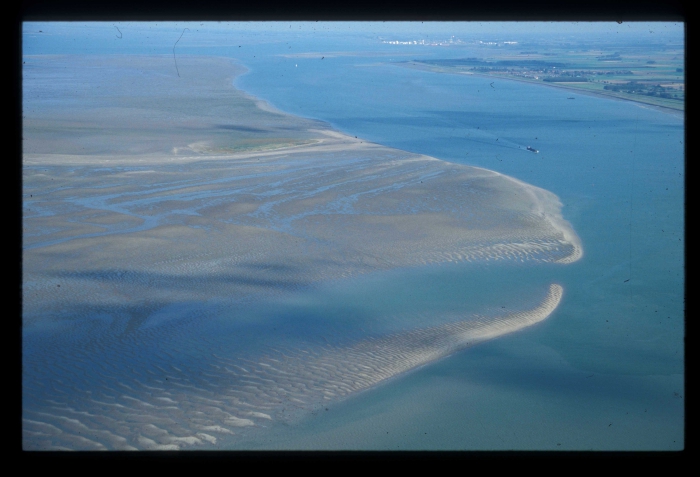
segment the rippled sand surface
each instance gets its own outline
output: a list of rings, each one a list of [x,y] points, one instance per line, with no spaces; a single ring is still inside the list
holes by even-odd
[[[129,332],[115,323],[108,327],[85,323],[71,328],[74,339],[45,340],[41,359],[28,359],[25,374],[45,377],[46,367],[53,369],[53,377],[42,380],[25,378],[25,391],[42,397],[41,406],[25,406],[23,414],[24,449],[58,449],[111,450],[205,448],[223,444],[225,448],[256,432],[262,432],[274,422],[291,423],[320,409],[330,401],[347,397],[476,343],[527,327],[546,319],[561,301],[562,286],[552,284],[540,304],[532,308],[498,315],[442,316],[446,324],[380,336],[371,336],[340,344],[325,340],[303,346],[264,346],[255,353],[232,354],[224,348],[225,356],[212,352],[213,348],[197,339],[192,345],[198,354],[206,357],[206,366],[188,367],[178,362],[178,356],[164,348],[162,342],[173,339],[172,333],[149,325]],[[70,364],[66,364],[66,352],[71,354]]]
[[[553,283],[537,306],[499,316],[443,316],[443,325],[332,343],[291,344],[286,347],[258,346],[254,352],[219,349],[206,358],[206,370],[179,368],[160,344],[186,335],[198,321],[230,306],[249,305],[312,289],[322,283],[385,270],[450,262],[527,261],[569,263],[582,257],[579,239],[560,213],[561,205],[554,194],[492,171],[448,163],[343,135],[316,121],[288,116],[233,88],[230,81],[243,70],[228,59],[185,57],[178,61],[180,78],[165,57],[29,57],[24,72],[24,111],[23,204],[24,448],[29,449],[170,449],[211,447],[239,433],[308,412],[328,399],[341,399],[469,345],[540,322],[555,309],[564,291]],[[191,349],[206,354],[201,341]]]

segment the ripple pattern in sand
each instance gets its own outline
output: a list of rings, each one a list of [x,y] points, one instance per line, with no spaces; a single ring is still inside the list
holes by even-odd
[[[401,267],[452,262],[570,262],[580,257],[580,241],[561,216],[559,200],[553,194],[490,171],[456,165],[379,146],[358,144],[334,137],[294,153],[267,153],[258,157],[179,158],[173,163],[156,156],[147,158],[159,171],[133,175],[133,166],[120,165],[120,157],[110,159],[114,166],[100,169],[85,156],[75,164],[71,158],[38,157],[25,160],[25,198],[23,272],[24,317],[46,314],[79,303],[96,305],[130,303],[197,301],[210,297],[247,301],[302,289],[318,283]],[[49,167],[52,181],[40,170]]]
[[[167,334],[160,333],[153,336],[120,335],[120,340],[110,339],[115,329],[103,341],[90,339],[87,346],[50,346],[25,361],[24,384],[26,398],[23,408],[23,445],[25,449],[133,450],[137,449],[166,450],[216,448],[220,445],[235,445],[236,439],[279,422],[292,422],[320,408],[330,401],[345,398],[476,343],[530,326],[547,318],[559,304],[563,291],[561,286],[552,284],[542,302],[532,309],[492,316],[473,316],[466,320],[447,322],[441,325],[381,336],[367,336],[351,343],[270,348],[247,357],[214,354],[207,359],[205,368],[188,369],[169,353],[150,352],[150,365],[144,366],[138,355],[157,341],[168,340]],[[88,359],[107,348],[113,349],[113,360]],[[65,350],[72,354],[66,364]]]

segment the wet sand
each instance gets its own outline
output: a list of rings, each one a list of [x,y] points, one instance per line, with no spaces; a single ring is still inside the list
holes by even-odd
[[[195,384],[191,374],[147,362],[137,345],[177,332],[167,318],[174,306],[190,310],[192,315],[210,313],[212,308],[255,303],[309,289],[327,282],[386,270],[446,263],[504,261],[569,263],[582,257],[579,237],[561,215],[561,204],[554,194],[493,171],[453,164],[349,137],[320,122],[286,115],[232,87],[231,81],[244,70],[229,59],[190,57],[178,58],[179,78],[166,57],[29,57],[25,75],[23,182],[23,325],[27,349],[36,350],[44,339],[46,351],[24,353],[24,382],[33,403],[24,405],[25,448],[177,449],[211,445],[240,429],[307,411],[325,400],[345,397],[480,340],[506,334],[546,318],[560,300],[562,288],[553,284],[541,307],[484,319],[444,316],[444,326],[358,341],[334,349],[315,345],[283,352],[284,367],[261,361],[246,366],[239,355],[212,358],[213,376],[205,384]],[[128,376],[115,364],[97,363],[98,370],[80,371],[92,347],[122,351],[140,362],[143,377]],[[80,327],[75,349],[57,345],[66,337],[41,333],[67,326]],[[82,431],[89,420],[90,438]],[[119,334],[108,331],[119,322]],[[83,92],[72,92],[78,82]]]
[[[208,358],[206,369],[191,368],[178,362],[176,356],[156,344],[168,335],[146,325],[116,346],[111,342],[120,334],[94,333],[89,338],[83,329],[74,335],[74,362],[70,370],[60,366],[62,348],[48,339],[44,344],[46,358],[55,357],[53,378],[43,381],[45,397],[41,406],[25,406],[23,414],[24,448],[28,450],[76,449],[81,450],[162,450],[234,448],[277,425],[291,425],[328,405],[366,390],[474,344],[531,326],[547,318],[559,304],[563,289],[554,283],[539,304],[533,308],[498,315],[444,316],[446,324],[380,336],[368,336],[358,341],[341,345],[327,342],[308,343],[303,348],[270,346],[253,355],[222,356],[213,352]],[[90,365],[90,359],[110,348],[119,356]],[[148,359],[150,366],[132,366],[126,376],[121,367]],[[31,361],[26,372],[33,372],[35,363]],[[28,388],[33,391],[38,386],[32,383]]]

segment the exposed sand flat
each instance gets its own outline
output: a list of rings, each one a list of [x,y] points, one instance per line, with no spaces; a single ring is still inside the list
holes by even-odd
[[[493,171],[457,165],[371,143],[339,133],[321,122],[288,116],[232,87],[230,80],[243,70],[227,59],[179,57],[180,79],[172,71],[171,57],[28,57],[24,71],[23,240],[23,320],[25,336],[42,342],[35,354],[23,356],[23,386],[31,401],[22,408],[25,449],[176,449],[211,446],[269,423],[289,421],[328,400],[344,398],[468,346],[533,324],[549,316],[561,298],[562,288],[553,284],[541,305],[521,312],[489,317],[443,317],[442,325],[381,336],[366,336],[344,345],[323,341],[305,346],[264,348],[258,353],[213,357],[207,370],[190,368],[164,346],[190,325],[225,307],[264,300],[331,281],[394,268],[464,261],[486,262],[499,260],[568,263],[582,257],[579,238],[562,216],[556,195]],[[73,85],[80,84],[82,93],[75,96]]]
[[[491,171],[450,164],[400,151],[332,138],[282,154],[269,154],[262,158],[237,158],[167,162],[162,156],[153,156],[147,168],[160,161],[157,173],[126,177],[120,167],[60,165],[65,158],[31,156],[25,168],[25,212],[24,221],[24,292],[25,318],[76,303],[98,306],[123,304],[126,296],[132,304],[149,302],[172,303],[208,299],[249,300],[260,294],[279,294],[326,281],[380,270],[435,263],[490,260],[530,260],[568,263],[582,256],[578,238],[561,216],[559,200],[552,194]],[[55,171],[50,186],[32,176],[32,170],[50,164]]]
[[[239,434],[260,428],[267,422],[293,421],[312,411],[326,401],[345,398],[474,344],[525,328],[546,319],[558,306],[563,294],[562,286],[552,284],[543,300],[534,308],[489,316],[474,316],[432,327],[368,338],[341,346],[320,346],[311,344],[305,349],[268,350],[253,360],[240,359],[249,363],[243,375],[228,372],[222,364],[232,360],[212,358],[211,373],[218,382],[225,383],[224,389],[217,391],[199,384],[177,398],[177,406],[163,407],[158,403],[164,401],[163,393],[154,392],[146,386],[135,382],[133,396],[121,395],[117,398],[122,404],[119,409],[96,409],[88,394],[79,391],[74,394],[75,406],[90,411],[77,416],[73,409],[52,407],[51,412],[25,409],[23,442],[26,449],[46,449],[50,446],[63,445],[77,449],[124,449],[128,448],[170,450],[189,448],[206,448],[223,438],[232,439]],[[190,383],[195,376],[184,370],[177,377]],[[70,372],[66,379],[73,380],[77,376]],[[148,401],[154,403],[145,408]]]
[[[502,260],[572,262],[581,256],[580,240],[560,214],[561,204],[553,194],[492,171],[453,164],[372,144],[328,130],[308,129],[315,136],[314,143],[282,150],[226,155],[175,156],[164,153],[95,155],[24,154],[24,319],[77,303],[98,306],[123,304],[126,296],[132,304],[169,303],[208,299],[248,300],[260,294],[278,294],[324,281],[399,267],[461,261]],[[148,173],[134,175],[140,167]]]

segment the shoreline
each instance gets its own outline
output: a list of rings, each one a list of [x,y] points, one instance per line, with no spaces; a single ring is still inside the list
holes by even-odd
[[[424,367],[448,358],[465,349],[524,330],[547,320],[558,309],[564,294],[564,289],[559,283],[551,283],[542,299],[531,307],[488,317],[478,314],[472,314],[469,319],[452,321],[436,326],[414,329],[359,341],[344,348],[339,348],[315,356],[291,352],[285,356],[284,363],[268,357],[262,359],[257,371],[267,375],[297,376],[305,374],[294,368],[312,369],[319,374],[327,373],[329,367],[336,372],[330,386],[321,381],[309,388],[308,396],[300,395],[294,410],[283,407],[284,411],[271,413],[275,418],[268,418],[278,424],[288,425],[295,423],[332,401],[339,403],[390,383]],[[399,359],[390,359],[397,349],[406,350]],[[237,448],[235,437],[227,443]],[[352,363],[351,367],[344,363]]]
[[[444,314],[433,326],[406,327],[394,332],[362,335],[347,345],[335,346],[323,336],[306,341],[284,338],[217,350],[224,355],[193,362],[207,367],[205,374],[178,361],[166,370],[146,346],[164,333],[175,343],[187,339],[183,352],[201,353],[200,335],[190,335],[193,320],[221,318],[224,309],[288,300],[319,285],[388,270],[465,262],[568,263],[578,259],[578,240],[568,241],[557,195],[496,171],[459,164],[354,138],[321,121],[298,118],[220,79],[231,70],[223,60],[192,58],[180,60],[180,78],[158,76],[170,64],[123,58],[103,61],[108,72],[128,64],[141,66],[144,75],[139,86],[152,88],[147,97],[134,104],[131,85],[117,74],[116,81],[102,71],[94,77],[84,61],[66,60],[89,85],[112,87],[118,109],[99,111],[103,116],[92,138],[97,152],[73,153],[93,115],[79,108],[58,110],[57,123],[69,115],[73,121],[49,137],[30,122],[28,142],[53,151],[23,153],[23,329],[31,331],[66,323],[86,333],[69,345],[49,348],[50,364],[26,375],[25,389],[41,385],[49,374],[65,382],[72,408],[57,408],[23,424],[25,447],[44,449],[57,445],[78,449],[179,449],[210,445],[248,427],[264,429],[272,419],[283,423],[291,413],[307,416],[314,406],[350,397],[477,343],[514,332],[545,320],[559,306],[564,288],[553,282],[543,299],[530,307],[503,310],[493,316]],[[89,353],[109,349],[117,368],[133,358],[143,365],[137,377],[103,369],[78,373],[77,346]],[[281,139],[315,141],[271,150],[209,154],[219,148]],[[59,435],[40,435],[41,429],[73,420],[72,407],[82,413],[75,427]],[[40,389],[23,409],[27,414],[40,412],[54,396]],[[102,383],[105,376],[122,381],[127,390],[115,397]],[[181,144],[200,144],[204,153],[179,155],[170,149]],[[157,141],[130,149],[127,141],[158,131]],[[59,325],[55,334],[28,333],[39,347],[62,334]],[[177,119],[164,123],[155,113],[165,105],[179,108],[167,112]],[[56,87],[57,95],[70,93],[72,79]],[[95,430],[91,441],[81,436],[82,426]],[[122,411],[137,415],[139,425],[123,417]],[[272,322],[251,332],[251,338],[273,326]],[[124,118],[134,119],[128,128],[118,128]],[[73,145],[63,146],[66,137],[77,138]],[[180,92],[178,104],[168,97]],[[191,127],[177,129],[178,120]],[[90,96],[99,108],[105,104]],[[112,421],[91,418],[96,414]]]
[[[641,106],[650,108],[660,112],[676,116],[685,117],[685,110],[668,107],[644,102],[629,98],[617,96],[600,92],[586,90],[570,87],[560,84],[550,84],[543,82],[535,81],[531,81],[519,78],[507,76],[494,75],[472,72],[458,72],[434,70],[428,67],[422,67],[406,64],[388,63],[397,66],[441,74],[448,74],[466,76],[477,76],[487,78],[493,78],[506,80],[540,86],[556,88],[596,97],[614,100],[625,101],[635,103]]]
[[[181,60],[182,71],[208,64],[222,65],[226,80],[222,82],[218,73],[207,72],[202,91],[244,99],[242,103],[233,104],[234,110],[248,110],[258,121],[247,127],[247,122],[224,127],[226,131],[240,129],[244,131],[243,139],[261,137],[272,139],[290,124],[296,129],[293,136],[304,140],[305,144],[287,145],[256,150],[228,151],[212,133],[216,133],[216,122],[208,120],[197,136],[200,140],[169,149],[163,146],[159,152],[136,151],[132,152],[107,150],[108,153],[88,154],[23,153],[24,167],[35,168],[43,165],[66,166],[70,164],[89,167],[97,165],[114,167],[116,172],[122,166],[141,166],[150,170],[156,165],[167,168],[180,164],[205,163],[204,170],[219,169],[228,164],[264,171],[283,170],[291,164],[307,161],[303,156],[311,156],[314,170],[326,168],[332,174],[338,174],[346,181],[353,176],[342,170],[344,161],[349,165],[359,160],[365,171],[376,171],[377,187],[387,190],[385,199],[396,203],[413,203],[417,194],[443,194],[445,203],[454,201],[444,188],[452,184],[454,174],[469,179],[483,173],[490,178],[484,179],[486,187],[493,189],[483,197],[504,197],[513,195],[515,190],[523,190],[527,192],[529,206],[534,208],[544,227],[551,229],[541,237],[547,237],[548,245],[522,244],[513,237],[507,238],[472,232],[467,217],[450,217],[440,212],[425,216],[423,227],[447,227],[455,243],[449,245],[441,239],[430,246],[426,243],[421,246],[424,256],[421,263],[501,259],[506,258],[536,258],[542,253],[550,253],[557,248],[556,241],[562,240],[573,248],[566,256],[551,257],[555,262],[568,263],[575,261],[582,256],[580,241],[568,222],[561,215],[561,203],[556,195],[544,190],[540,193],[533,192],[533,186],[499,172],[479,167],[462,165],[424,155],[376,144],[340,131],[327,122],[314,118],[305,118],[280,110],[265,100],[237,87],[232,79],[250,70],[233,58],[186,56]],[[318,193],[319,198],[314,200],[329,201],[325,207],[332,207],[326,211],[339,226],[347,227],[349,232],[363,234],[375,227],[382,214],[377,215],[376,205],[372,201],[366,202],[364,188],[369,186],[370,181],[353,186],[344,193],[357,197],[352,207],[357,209],[350,222],[331,210],[338,199],[328,192]],[[402,207],[393,207],[388,217],[392,217],[392,231],[402,231],[406,245],[417,246],[425,232],[411,224]],[[365,256],[376,257],[389,251],[377,244],[368,243],[363,246]],[[321,237],[332,233],[313,218],[312,223],[299,220]],[[144,70],[159,73],[164,66],[150,64],[148,57],[139,55],[138,59]],[[294,206],[287,206],[297,214],[305,208],[306,201],[300,197],[289,202]],[[157,179],[160,171],[139,171],[142,183]],[[159,222],[148,215],[128,212],[125,208],[122,212],[151,224]],[[401,266],[420,263],[398,254],[394,258]],[[154,91],[151,107],[156,107],[164,101],[160,91]],[[376,154],[394,156],[388,161],[365,161]],[[345,240],[333,238],[335,246],[357,249]],[[113,60],[105,59],[106,66],[113,67],[124,62],[124,57]],[[182,139],[169,133],[161,138],[159,144],[165,146],[168,140]],[[95,221],[78,221],[92,228],[104,229],[103,225]],[[129,227],[119,234],[140,231],[146,234],[152,227],[146,229]],[[165,82],[175,88],[183,88],[183,83],[172,78]],[[199,177],[200,187],[211,189],[213,183]],[[397,181],[405,181],[397,190],[395,186],[389,188],[385,181]],[[246,202],[244,207],[255,210],[260,204]],[[421,171],[430,171],[431,178],[414,175]],[[336,154],[347,157],[338,162],[328,156]],[[494,207],[484,201],[479,206],[489,211]],[[167,207],[160,207],[162,218],[169,215]],[[95,237],[116,233],[108,228]],[[241,220],[255,224],[257,220],[241,216]],[[36,244],[25,244],[24,251],[36,248]],[[109,128],[99,140],[111,138]],[[310,180],[308,186],[313,190],[320,185]],[[199,78],[192,69],[188,81]],[[270,232],[277,229],[271,225],[264,225],[264,229]],[[58,239],[60,243],[71,241],[71,236]],[[128,99],[131,92],[127,89],[120,92]],[[194,154],[179,154],[184,149],[190,149]],[[36,180],[46,180],[43,174],[37,173]],[[200,114],[196,111],[184,110],[183,114]],[[420,211],[423,201],[412,205]],[[115,119],[108,119],[105,125],[110,126]],[[56,239],[52,238],[46,242],[41,245],[53,243]],[[122,172],[133,178],[133,171]],[[289,176],[296,177],[297,172],[289,171]],[[422,187],[419,179],[428,179]],[[258,133],[264,126],[264,137]],[[489,221],[488,225],[484,230],[494,227]],[[213,121],[223,121],[216,115]],[[503,184],[513,183],[513,189]],[[284,230],[292,230],[290,223]],[[229,141],[237,142],[235,135]],[[512,208],[520,212],[519,205]],[[290,220],[281,215],[280,220]],[[106,209],[102,205],[95,210]],[[510,210],[512,206],[506,206],[504,210]],[[492,211],[500,212],[498,206]],[[240,179],[244,184],[249,179]]]
[[[565,219],[560,211],[562,206],[558,195],[497,171],[471,165],[466,167],[482,170],[490,174],[495,174],[513,182],[524,189],[539,206],[536,212],[546,218],[553,228],[561,233],[565,241],[573,247],[573,252],[564,258],[556,260],[555,263],[566,264],[574,263],[582,258],[584,254],[581,241],[570,222]],[[293,117],[298,116],[279,109],[266,100],[253,95],[232,83],[234,88],[241,91],[257,105],[260,109],[277,114],[281,114]],[[316,130],[316,132],[342,140],[348,140],[358,147],[357,142],[364,143],[361,139],[351,136],[336,129],[330,124],[320,119],[310,117],[306,118],[328,124],[329,130]],[[556,205],[559,205],[559,211],[541,196],[550,193],[556,200]],[[422,154],[417,154],[423,159],[439,161],[454,164],[448,161]],[[318,145],[319,143],[301,147],[305,150]],[[383,148],[394,149],[380,144],[368,143]],[[246,70],[243,74],[251,70],[241,63]],[[489,75],[476,75],[488,77]],[[323,143],[323,139],[318,142]]]
[[[533,212],[537,215],[545,218],[553,227],[561,233],[565,241],[572,245],[574,250],[570,255],[561,259],[555,261],[555,263],[566,264],[574,263],[582,258],[584,254],[582,244],[571,223],[564,218],[561,212],[562,204],[558,196],[552,192],[520,180],[502,173],[476,166],[469,166],[489,172],[494,172],[498,175],[519,185],[533,200],[538,206]],[[546,198],[547,194],[552,197]]]

